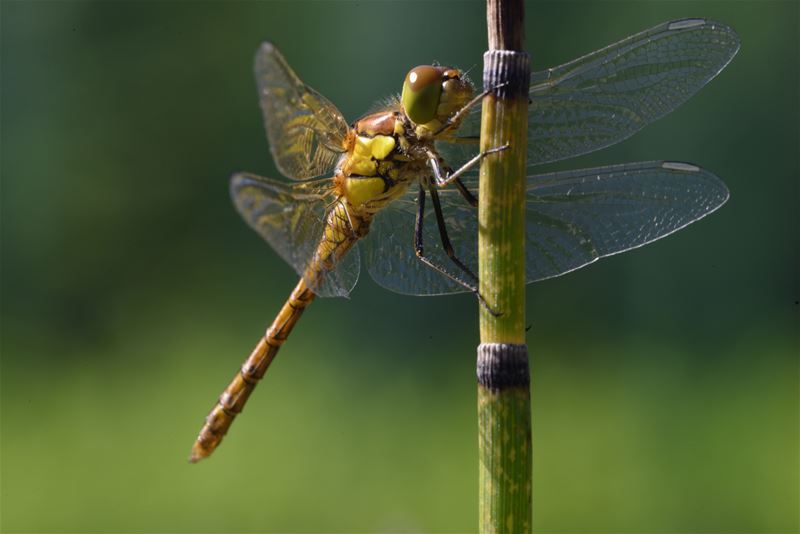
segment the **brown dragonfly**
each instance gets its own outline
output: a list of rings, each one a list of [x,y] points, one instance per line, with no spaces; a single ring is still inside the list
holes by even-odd
[[[406,76],[401,95],[384,101],[378,109],[349,124],[331,102],[301,81],[275,46],[265,42],[256,53],[255,72],[268,140],[277,168],[295,184],[244,173],[231,177],[231,197],[242,216],[300,276],[298,284],[252,352],[213,407],[192,449],[192,463],[212,454],[310,302],[317,296],[347,296],[358,279],[362,256],[373,279],[390,290],[413,295],[437,295],[477,290],[477,163],[484,157],[502,157],[502,146],[478,154],[481,93],[476,96],[470,80],[457,68],[434,65],[415,66]],[[527,158],[530,167],[579,155],[617,143],[679,106],[720,72],[739,50],[739,38],[729,26],[703,19],[686,19],[664,23],[573,61],[531,75]],[[725,185],[713,174],[694,165],[680,162],[655,161],[527,176],[526,271],[528,282],[559,276],[607,256],[635,248],[672,233],[716,210],[729,198]]]

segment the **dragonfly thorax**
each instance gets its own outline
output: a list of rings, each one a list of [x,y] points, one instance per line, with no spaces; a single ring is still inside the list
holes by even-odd
[[[340,196],[346,198],[352,214],[369,218],[390,202],[406,192],[409,185],[430,173],[427,154],[435,151],[432,137],[420,138],[416,133],[416,127],[398,107],[370,114],[356,121],[352,126],[345,145],[346,151],[339,163],[334,180],[338,186]]]
[[[389,109],[367,115],[354,123],[345,142],[346,153],[342,157],[337,168],[336,177],[340,195],[346,198],[355,213],[361,212],[368,217],[405,192],[411,183],[430,174],[429,160],[436,153],[433,142],[437,131],[472,99],[474,89],[458,68],[424,65],[413,68],[407,75],[400,100]]]

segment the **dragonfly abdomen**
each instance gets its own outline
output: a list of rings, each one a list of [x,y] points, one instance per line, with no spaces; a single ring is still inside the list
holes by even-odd
[[[220,443],[237,415],[241,412],[248,398],[277,354],[280,347],[286,340],[305,309],[315,296],[302,277],[297,285],[264,335],[220,397],[206,419],[193,447],[190,462],[196,462],[210,455]]]

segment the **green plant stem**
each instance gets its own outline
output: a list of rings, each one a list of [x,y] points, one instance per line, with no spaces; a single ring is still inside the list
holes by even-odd
[[[487,25],[489,29],[489,49],[484,58],[484,88],[501,87],[484,98],[481,128],[481,151],[508,144],[508,149],[484,158],[481,165],[479,197],[479,290],[489,307],[482,307],[480,314],[481,344],[478,349],[478,402],[480,481],[479,524],[481,533],[523,533],[531,531],[532,511],[532,458],[529,366],[525,338],[525,205],[528,88],[530,75],[529,58],[522,50],[522,0],[489,0],[487,4]]]
[[[484,99],[481,132],[481,150],[510,145],[505,151],[484,158],[481,168],[479,194],[479,268],[480,292],[492,310],[482,307],[480,318],[481,342],[525,343],[525,169],[527,126],[527,94],[520,100],[489,95]]]
[[[478,406],[480,469],[479,479],[480,489],[479,524],[481,533],[530,533],[532,516],[532,463],[530,395],[527,351],[525,345],[499,344],[480,344],[478,359]]]

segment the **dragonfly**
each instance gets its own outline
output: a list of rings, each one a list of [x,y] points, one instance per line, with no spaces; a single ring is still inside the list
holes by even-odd
[[[279,171],[294,182],[274,180],[247,173],[234,174],[230,183],[231,198],[244,219],[299,275],[299,282],[251,353],[212,408],[192,448],[191,463],[207,457],[215,450],[303,313],[315,297],[347,296],[358,280],[362,259],[374,281],[393,291],[413,295],[438,295],[476,290],[478,161],[486,157],[503,157],[504,146],[478,152],[481,98],[491,90],[476,94],[467,76],[459,69],[437,65],[420,65],[407,73],[401,94],[381,102],[377,108],[350,124],[330,101],[303,82],[273,44],[264,42],[256,52],[255,67],[259,99],[271,152]],[[741,45],[735,32],[724,24],[704,19],[685,19],[666,22],[560,66],[531,74],[529,93],[528,168],[591,152],[621,141],[678,107],[716,76],[732,59]],[[730,196],[724,183],[711,172],[684,162],[652,161],[529,175],[526,188],[526,282],[555,278],[610,255],[633,249],[671,234],[719,208]]]

